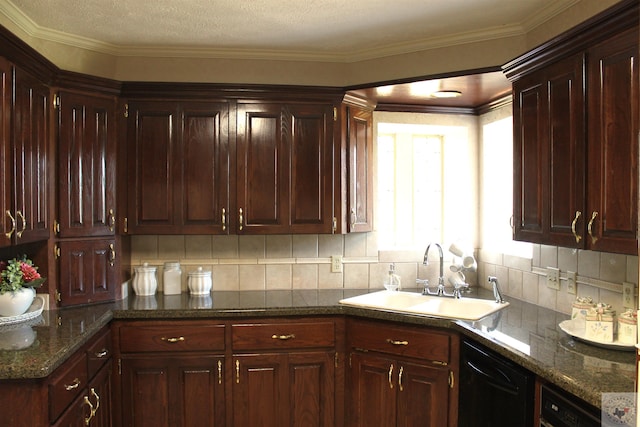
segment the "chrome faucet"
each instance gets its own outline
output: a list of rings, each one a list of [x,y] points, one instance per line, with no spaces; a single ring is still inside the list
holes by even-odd
[[[501,304],[505,303],[503,296],[498,283],[497,277],[493,276],[488,276],[488,282],[492,284],[493,294],[494,294],[495,302]]]
[[[436,291],[431,291],[428,285],[428,281],[419,281],[425,284],[422,294],[425,295],[450,296],[454,295],[445,293],[444,280],[444,258],[443,251],[441,245],[437,243],[432,243],[438,248],[439,252],[439,274],[438,283]],[[432,244],[429,244],[426,249],[423,260],[423,263],[426,267],[428,264],[428,255]]]

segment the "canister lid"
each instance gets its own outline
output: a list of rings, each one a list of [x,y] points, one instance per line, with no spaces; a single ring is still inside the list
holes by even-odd
[[[145,262],[140,266],[134,267],[134,270],[137,272],[154,272],[158,269],[154,266],[149,266],[149,264]]]
[[[203,268],[202,267],[198,267],[197,270],[188,273],[189,278],[190,277],[207,277],[211,276],[211,271],[207,270],[203,270]]]
[[[164,270],[173,270],[180,269],[180,263],[176,261],[172,261],[168,262],[165,262],[164,265]]]

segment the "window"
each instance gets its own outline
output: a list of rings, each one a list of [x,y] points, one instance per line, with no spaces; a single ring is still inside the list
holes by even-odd
[[[446,244],[455,241],[473,243],[477,221],[475,173],[477,166],[472,161],[470,137],[474,130],[466,126],[446,126],[388,123],[379,123],[377,129],[377,180],[378,192],[376,218],[379,248],[384,249],[424,249],[431,241]]]

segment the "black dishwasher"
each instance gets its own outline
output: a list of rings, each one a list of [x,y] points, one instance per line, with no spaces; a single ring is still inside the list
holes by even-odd
[[[533,427],[534,417],[535,375],[522,367],[508,360],[496,353],[473,341],[463,340],[461,347],[460,382],[459,391],[459,427]]]

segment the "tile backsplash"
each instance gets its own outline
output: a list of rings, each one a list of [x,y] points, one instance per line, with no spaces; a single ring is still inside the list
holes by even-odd
[[[438,268],[437,251],[431,251],[429,266],[422,264],[424,251],[378,251],[376,232],[344,235],[301,235],[231,236],[183,235],[173,236],[157,235],[131,236],[131,266],[137,266],[145,262],[158,267],[159,290],[162,290],[162,267],[165,261],[180,261],[183,273],[182,290],[187,291],[187,274],[200,266],[212,272],[214,290],[346,289],[381,289],[390,263],[394,263],[404,288],[416,288],[416,278],[427,279],[433,284],[437,284]],[[566,271],[577,271],[577,291],[579,296],[591,296],[595,300],[609,303],[618,311],[622,310],[622,282],[634,282],[637,296],[638,270],[638,257],[538,245],[534,245],[533,259],[522,258],[477,249],[478,272],[467,274],[467,283],[488,288],[486,277],[490,275],[497,276],[504,293],[508,296],[569,314],[575,296],[567,293]],[[560,268],[561,288],[557,291],[546,287],[546,267]],[[335,254],[343,257],[343,272],[331,273],[331,258]],[[445,276],[450,274],[451,254],[445,256]]]

